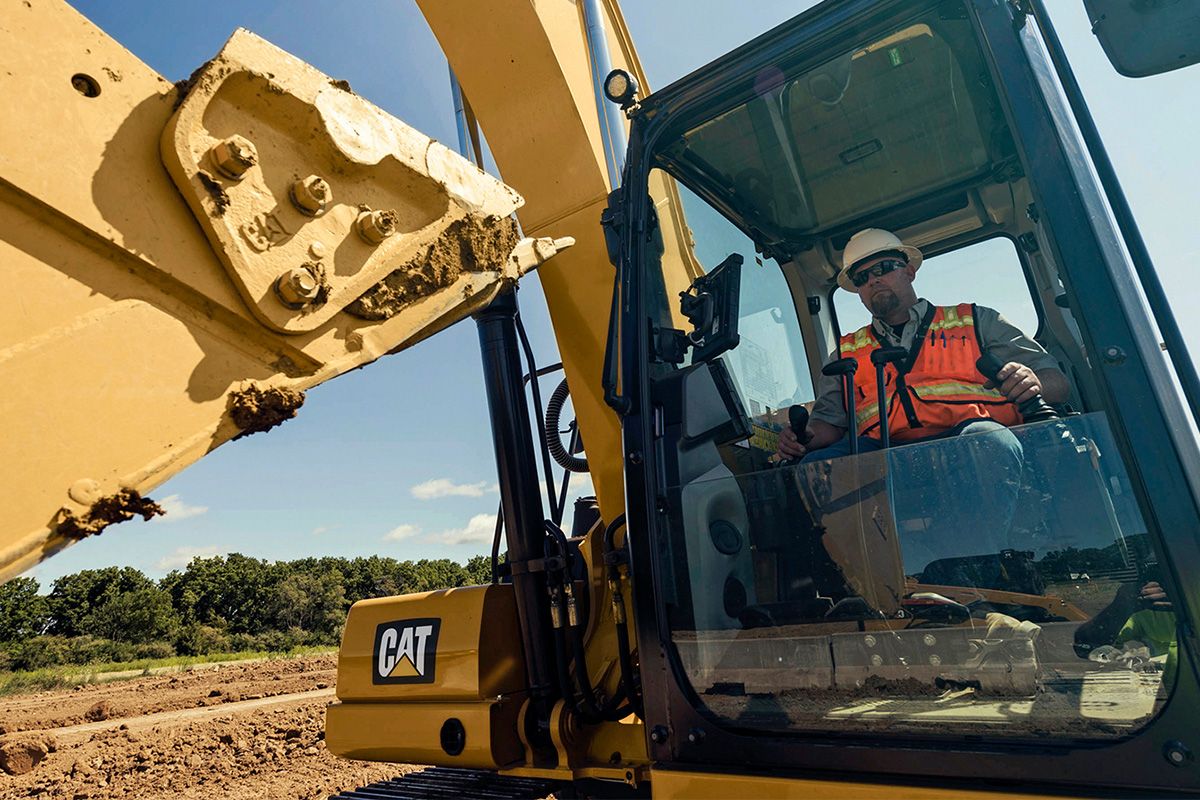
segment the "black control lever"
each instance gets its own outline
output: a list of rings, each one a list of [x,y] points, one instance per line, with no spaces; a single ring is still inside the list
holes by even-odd
[[[1040,393],[1016,405],[1025,423],[1039,422],[1059,418],[1059,413],[1046,403]],[[993,355],[985,353],[977,360],[976,365],[979,372],[999,387],[1003,382],[997,379],[997,375],[1004,365]]]
[[[789,423],[799,442],[803,444],[808,440],[809,436],[807,432],[807,428],[809,420],[809,410],[802,405],[797,404],[790,407],[788,413]]]
[[[890,444],[888,417],[888,407],[886,395],[885,369],[888,364],[899,364],[907,357],[908,351],[901,347],[885,347],[871,351],[871,360],[876,369],[878,413],[880,421],[881,443],[883,448],[888,448]]]
[[[807,431],[807,427],[809,420],[809,410],[803,406],[797,404],[789,407],[788,412],[789,425],[795,434],[799,443],[805,444],[810,437]],[[799,463],[800,458],[788,458],[778,462],[778,466],[791,466]]]
[[[856,397],[854,379],[858,364],[856,359],[846,357],[831,362],[822,368],[822,373],[828,377],[841,376],[848,424],[850,455],[858,455],[858,437],[856,413]]]

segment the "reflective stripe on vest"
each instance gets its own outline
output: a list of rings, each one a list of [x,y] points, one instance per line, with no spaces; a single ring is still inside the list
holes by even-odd
[[[967,420],[987,418],[1008,426],[1019,424],[1021,419],[1014,406],[998,390],[985,388],[986,379],[974,365],[981,354],[975,329],[972,304],[960,304],[956,306],[937,307],[912,365],[905,378],[920,426],[913,426],[903,411],[897,395],[895,367],[887,366],[886,379],[889,435],[897,441],[924,438],[942,433]],[[880,346],[869,325],[841,338],[839,349],[841,356],[855,358],[859,365],[854,379],[858,402],[855,422],[859,435],[866,435],[880,424],[875,366],[870,362],[870,354]]]

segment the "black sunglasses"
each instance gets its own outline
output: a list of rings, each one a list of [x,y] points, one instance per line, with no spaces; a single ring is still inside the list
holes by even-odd
[[[907,262],[899,259],[886,259],[875,263],[869,267],[861,269],[850,276],[850,281],[856,288],[860,288],[866,284],[872,276],[876,277],[880,277],[893,271],[907,266]]]

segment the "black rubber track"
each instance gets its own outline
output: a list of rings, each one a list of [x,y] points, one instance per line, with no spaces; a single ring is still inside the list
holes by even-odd
[[[504,776],[487,771],[438,767],[433,767],[405,775],[398,778],[373,784],[348,792],[331,796],[329,800],[540,800],[563,786],[558,781]]]

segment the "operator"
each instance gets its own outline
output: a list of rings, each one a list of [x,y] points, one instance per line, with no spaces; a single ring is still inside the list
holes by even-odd
[[[873,316],[870,324],[841,338],[839,350],[829,359],[852,358],[858,362],[854,383],[859,453],[882,450],[876,372],[870,353],[884,346],[903,348],[907,352],[900,365],[888,365],[885,374],[888,431],[892,444],[906,444],[971,434],[988,434],[972,440],[973,470],[955,469],[952,475],[933,475],[928,456],[903,448],[891,456],[892,473],[915,480],[943,482],[947,504],[956,499],[972,507],[964,510],[968,518],[982,511],[1000,523],[987,526],[994,530],[1008,527],[1022,467],[1022,452],[1016,437],[1006,428],[1022,423],[1016,404],[1040,395],[1049,404],[1064,402],[1069,394],[1068,382],[1051,355],[993,309],[968,303],[939,307],[917,296],[913,283],[922,262],[922,252],[886,230],[871,228],[856,233],[845,246],[838,285],[857,295]],[[849,430],[841,378],[822,374],[804,440],[788,427],[780,432],[778,455],[808,462],[845,456],[850,452]],[[912,492],[898,491],[893,499],[898,522],[907,514],[923,515]],[[981,375],[975,361],[986,352],[1003,365],[994,376]],[[993,550],[981,549],[976,552],[997,552],[1002,545],[997,535]],[[994,498],[980,498],[991,490]],[[911,566],[906,551],[906,570]]]

